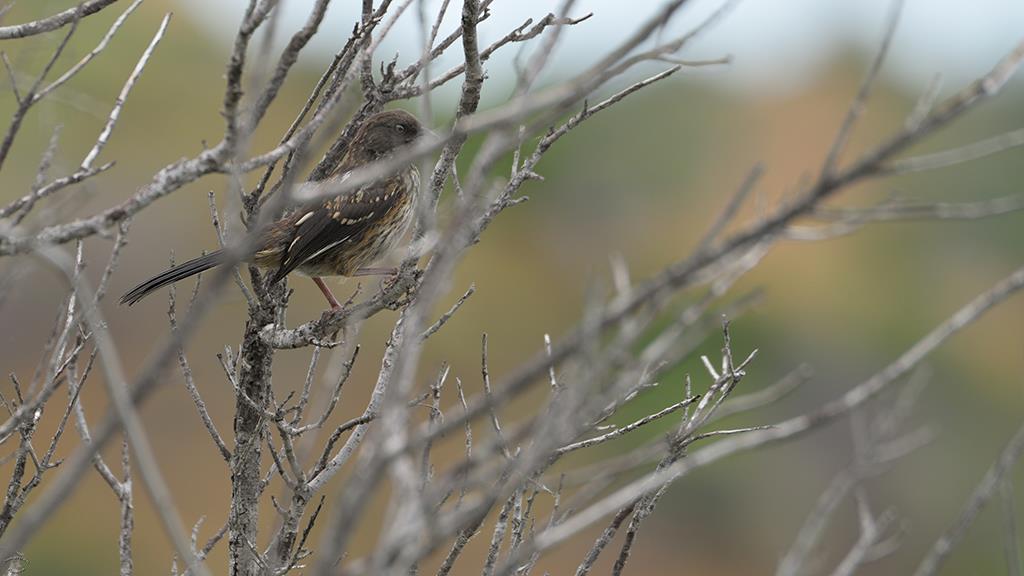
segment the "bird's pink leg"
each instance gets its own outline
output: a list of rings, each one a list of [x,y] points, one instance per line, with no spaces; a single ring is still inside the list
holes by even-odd
[[[332,309],[337,310],[341,309],[342,307],[329,288],[320,277],[312,277],[312,279],[321,291],[329,303]]]

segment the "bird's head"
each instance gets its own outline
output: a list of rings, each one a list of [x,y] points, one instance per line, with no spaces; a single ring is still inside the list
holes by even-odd
[[[393,153],[396,149],[409,145],[422,136],[425,131],[418,120],[412,115],[402,110],[389,110],[372,115],[361,125],[356,134],[351,145],[355,149],[364,151],[372,158],[376,159]]]

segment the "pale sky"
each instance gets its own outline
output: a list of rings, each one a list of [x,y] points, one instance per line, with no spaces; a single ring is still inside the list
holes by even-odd
[[[719,25],[682,52],[684,59],[711,58],[731,54],[735,61],[727,67],[687,72],[698,77],[744,90],[788,92],[814,77],[834,52],[851,46],[874,53],[891,3],[887,0],[745,0]],[[907,0],[885,73],[913,90],[925,86],[935,73],[942,73],[947,89],[953,89],[988,70],[994,62],[1024,36],[1024,0]],[[625,33],[662,5],[661,0],[578,0],[574,14],[595,13],[591,19],[565,34],[552,61],[553,75],[577,68],[595,59],[621,39]],[[489,43],[529,17],[539,18],[562,5],[554,0],[497,0],[492,7],[492,17],[481,26],[481,42]],[[324,30],[342,30],[342,35],[319,34],[310,50],[325,59],[342,45],[358,15],[358,0],[338,0],[331,6]],[[246,0],[181,0],[189,7],[223,11],[217,18],[198,18],[226,42],[236,27]],[[415,2],[379,54],[400,53],[400,62],[407,62],[416,57],[420,40]],[[683,33],[720,4],[720,0],[692,0],[668,27],[667,34]],[[283,11],[278,36],[283,37],[300,26],[314,0],[281,0]],[[512,45],[484,66],[495,79],[508,72],[518,49]],[[453,0],[442,32],[456,27],[461,1]],[[435,70],[446,70],[459,55],[455,49],[450,59],[439,62]],[[425,0],[430,14],[441,0]]]

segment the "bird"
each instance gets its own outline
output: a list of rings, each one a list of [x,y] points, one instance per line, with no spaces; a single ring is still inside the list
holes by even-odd
[[[341,305],[323,280],[323,276],[351,276],[390,273],[393,269],[367,268],[394,248],[405,234],[414,217],[420,177],[416,163],[411,163],[401,170],[344,194],[305,205],[269,225],[249,252],[242,260],[272,271],[271,282],[278,282],[293,271],[311,277],[334,310],[340,309]],[[338,167],[323,180],[307,183],[323,190],[340,184],[353,170],[395,154],[399,150],[409,146],[428,133],[415,116],[402,110],[390,110],[372,114],[360,125]],[[232,261],[228,249],[219,249],[172,267],[144,281],[125,293],[119,302],[130,306],[162,287]]]

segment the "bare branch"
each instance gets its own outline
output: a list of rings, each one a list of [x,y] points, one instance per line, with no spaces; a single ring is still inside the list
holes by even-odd
[[[854,126],[864,111],[868,97],[872,89],[887,55],[903,9],[903,0],[893,0],[880,47],[841,125],[837,135],[821,169],[821,179],[827,179],[832,177],[840,154],[843,152]]]
[[[732,454],[761,446],[794,438],[848,413],[904,375],[932,351],[954,334],[975,321],[984,313],[1024,287],[1024,268],[1021,268],[967,304],[920,340],[892,363],[871,378],[852,388],[841,397],[826,404],[813,412],[781,422],[770,428],[726,439],[701,450],[691,453],[687,458],[629,484],[559,524],[538,534],[535,540],[537,547],[542,550],[557,544],[605,515],[626,505],[638,497],[697,468],[710,464]]]
[[[936,574],[948,556],[964,536],[982,508],[994,497],[1004,476],[1024,454],[1024,427],[1020,427],[1006,445],[996,460],[976,487],[965,504],[964,509],[953,525],[946,529],[921,561],[914,573],[915,576],[924,576]]]
[[[110,113],[109,117],[93,147],[82,161],[81,169],[86,170],[90,169],[94,161],[106,144],[120,115],[121,110],[128,95],[146,66],[156,46],[162,38],[170,21],[171,13],[166,13],[156,33],[140,58],[133,71],[123,86]]]
[[[471,284],[467,290],[455,303],[448,311],[441,315],[435,323],[422,333],[421,338],[425,340],[441,329],[474,293],[476,289],[475,284]]]
[[[216,427],[194,382],[192,372],[183,349],[178,350],[178,360],[186,388],[190,395],[202,421],[216,447],[225,461],[231,463],[231,453]],[[177,329],[175,290],[173,284],[170,289],[169,298],[168,316],[172,332]]]
[[[142,0],[135,0],[114,22],[95,48],[88,53],[67,71],[54,81],[34,94],[33,100],[37,102],[45,97],[51,92],[62,85],[73,77],[87,65],[101,52],[105,49],[109,42],[123,24],[129,15],[141,4]]]
[[[186,559],[188,567],[201,576],[207,574],[205,567],[192,555],[181,523],[167,487],[163,479],[127,387],[117,350],[97,307],[88,305],[95,300],[90,289],[86,287],[84,279],[74,273],[74,267],[60,251],[53,248],[38,251],[41,255],[65,275],[76,299],[82,304],[84,318],[95,337],[101,363],[105,373],[104,381],[114,404],[115,413],[126,431],[126,436],[134,449],[143,481],[155,505],[165,530],[182,558]]]
[[[619,437],[640,427],[692,404],[701,398],[698,396],[694,396],[685,399],[644,417],[627,425],[596,437],[583,440],[563,446],[555,451],[555,456],[561,456],[572,451],[583,448],[606,442],[612,439]]]
[[[1024,145],[1024,128],[1011,131],[986,139],[943,151],[907,158],[894,160],[886,164],[880,171],[885,174],[901,174],[934,170],[976,160]]]
[[[22,38],[55,30],[98,12],[117,1],[118,0],[86,0],[78,5],[48,17],[22,24],[0,27],[0,40]]]

